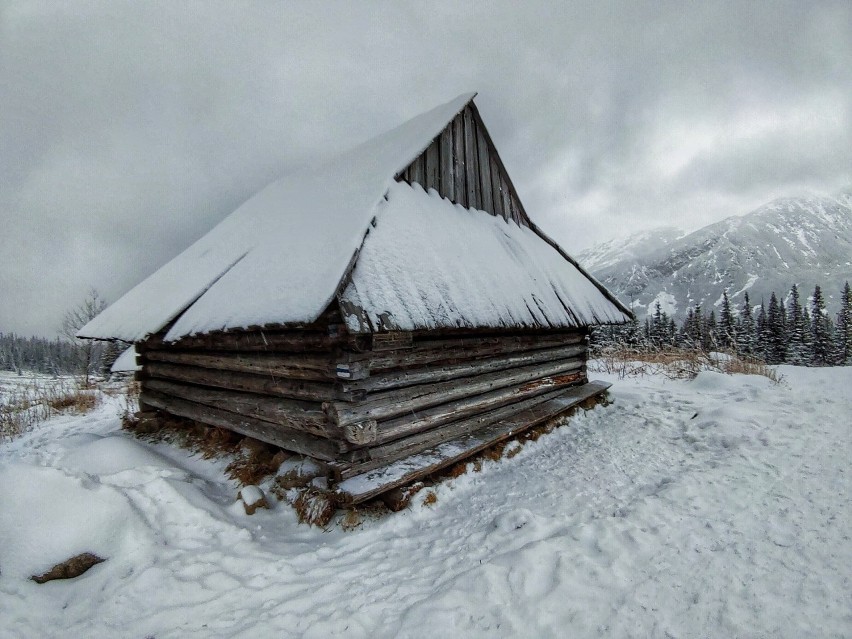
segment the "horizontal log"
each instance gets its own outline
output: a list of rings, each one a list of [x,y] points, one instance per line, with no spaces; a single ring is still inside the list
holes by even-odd
[[[566,392],[564,388],[555,390],[483,412],[456,420],[443,426],[403,438],[394,442],[369,449],[370,460],[358,463],[346,464],[338,464],[335,469],[335,474],[342,480],[386,465],[451,440],[462,435],[472,433],[492,423],[512,416],[535,405],[552,399]]]
[[[208,425],[225,428],[266,442],[294,452],[304,454],[326,461],[331,461],[336,459],[340,450],[338,443],[289,428],[260,420],[177,398],[152,390],[141,392],[140,398],[146,403],[172,414],[195,420]]]
[[[179,383],[158,379],[143,380],[142,389],[156,391],[182,399],[276,424],[307,432],[324,438],[337,439],[342,438],[342,429],[331,424],[317,403],[312,403],[222,389],[213,389]]]
[[[473,361],[416,369],[408,369],[380,374],[374,374],[368,378],[345,385],[345,390],[362,390],[370,393],[420,384],[435,383],[465,377],[474,376],[505,369],[545,362],[570,359],[583,354],[587,347],[584,344],[514,353],[485,359],[477,358]]]
[[[145,354],[146,361],[156,361],[190,365],[203,368],[243,372],[314,381],[329,381],[337,379],[359,380],[364,378],[370,373],[363,364],[357,362],[351,363],[338,363],[331,354],[254,353],[237,352],[225,353],[209,353],[168,350],[148,350]]]
[[[564,391],[556,397],[534,405],[507,418],[499,420],[472,433],[466,434],[374,470],[347,478],[336,486],[337,498],[341,504],[360,503],[393,489],[402,486],[469,457],[495,444],[518,434],[536,425],[557,417],[588,398],[599,395],[609,387],[608,383],[595,381]]]
[[[337,400],[345,402],[359,400],[358,393],[343,393],[339,386],[331,383],[293,380],[253,374],[214,370],[190,366],[159,362],[147,362],[143,368],[143,374],[148,377],[168,379],[195,384],[282,397],[299,400],[327,402]]]
[[[253,352],[261,351],[314,352],[330,351],[336,346],[346,346],[358,350],[369,346],[368,338],[354,337],[342,332],[336,332],[330,335],[327,331],[311,331],[305,330],[273,331],[260,330],[247,332],[217,333],[186,337],[166,343],[161,336],[153,336],[141,344],[142,351],[148,348],[170,348],[200,350],[244,351]]]
[[[462,382],[455,380],[391,390],[371,395],[359,403],[328,402],[323,406],[330,416],[333,422],[340,425],[374,419],[378,421],[470,396],[481,394],[499,388],[529,382],[552,375],[566,373],[580,369],[584,364],[582,359],[572,359],[523,367],[467,378]]]
[[[341,353],[340,361],[360,362],[374,374],[381,371],[416,368],[432,364],[442,363],[446,364],[459,363],[476,359],[508,355],[513,353],[581,344],[585,344],[585,336],[576,334],[556,335],[513,337],[476,337],[439,340],[434,339],[416,342],[414,348],[408,350],[358,353]]]
[[[533,383],[527,382],[464,398],[401,416],[378,424],[377,443],[384,443],[407,437],[415,433],[439,427],[461,418],[491,410],[501,405],[521,401],[548,392],[584,382],[586,378],[583,370],[540,378]]]

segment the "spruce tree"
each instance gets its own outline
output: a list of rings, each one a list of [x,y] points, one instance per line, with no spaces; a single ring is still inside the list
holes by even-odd
[[[723,291],[723,296],[719,322],[719,333],[720,347],[727,349],[736,349],[736,329],[735,322],[729,299],[727,295],[727,291]]]
[[[765,361],[767,360],[767,355],[769,340],[767,316],[766,309],[762,300],[756,320],[756,342],[755,353]]]
[[[807,365],[809,358],[809,352],[806,343],[806,331],[804,322],[803,309],[801,305],[799,292],[796,284],[792,285],[790,298],[788,316],[788,328],[787,332],[788,340],[788,361],[793,364],[798,365]]]
[[[718,331],[715,313],[712,309],[709,315],[704,322],[703,333],[703,349],[707,352],[717,349],[718,339]]]
[[[811,352],[811,363],[816,366],[824,366],[832,363],[833,350],[831,321],[825,311],[825,303],[820,286],[816,284],[811,304],[811,329],[813,344]]]
[[[847,280],[841,294],[841,305],[840,310],[837,316],[836,329],[836,344],[834,361],[839,365],[852,365],[852,293],[849,282]]]
[[[770,364],[779,364],[784,362],[786,353],[786,343],[785,326],[783,305],[779,303],[774,291],[771,294],[769,305],[766,315],[765,328],[765,336],[766,340],[765,349],[765,361]]]
[[[742,308],[737,320],[737,351],[746,355],[750,355],[754,354],[755,348],[755,327],[748,293],[746,290],[744,297]]]

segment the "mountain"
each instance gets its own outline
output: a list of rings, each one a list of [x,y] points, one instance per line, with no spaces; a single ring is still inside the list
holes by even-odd
[[[743,216],[734,216],[687,234],[681,234],[670,228],[644,232],[625,238],[604,243],[577,255],[578,261],[625,302],[631,304],[640,320],[659,301],[663,310],[677,318],[682,318],[689,306],[700,304],[707,310],[720,307],[723,290],[728,292],[734,306],[741,304],[744,291],[748,291],[752,303],[757,305],[773,291],[784,297],[795,282],[806,298],[818,283],[824,290],[831,311],[845,280],[852,281],[852,192],[852,187],[832,197],[814,196],[777,199]]]

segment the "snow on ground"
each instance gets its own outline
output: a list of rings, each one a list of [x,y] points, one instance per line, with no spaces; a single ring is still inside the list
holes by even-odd
[[[224,461],[206,461],[169,446],[140,443],[119,431],[120,398],[109,398],[88,417],[58,417],[0,450],[0,636],[19,637],[386,637],[470,636],[475,637],[852,637],[852,512],[849,459],[852,452],[852,369],[781,369],[785,382],[776,386],[765,378],[704,373],[690,382],[651,377],[613,381],[613,404],[571,418],[569,425],[526,445],[518,455],[438,486],[436,504],[423,506],[424,492],[409,510],[365,523],[351,532],[300,527],[291,509],[281,504],[248,517],[236,499],[237,486],[223,478]],[[26,579],[83,550],[108,558],[77,579],[38,585]]]

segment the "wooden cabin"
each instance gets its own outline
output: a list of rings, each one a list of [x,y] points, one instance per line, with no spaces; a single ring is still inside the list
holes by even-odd
[[[562,412],[607,387],[586,377],[587,337],[590,326],[628,322],[631,313],[530,220],[470,95],[463,95],[321,165],[285,177],[262,190],[185,251],[135,287],[80,331],[80,337],[122,340],[136,345],[141,367],[141,405],[232,430],[313,458],[324,470],[342,502],[357,503],[462,458]]]

